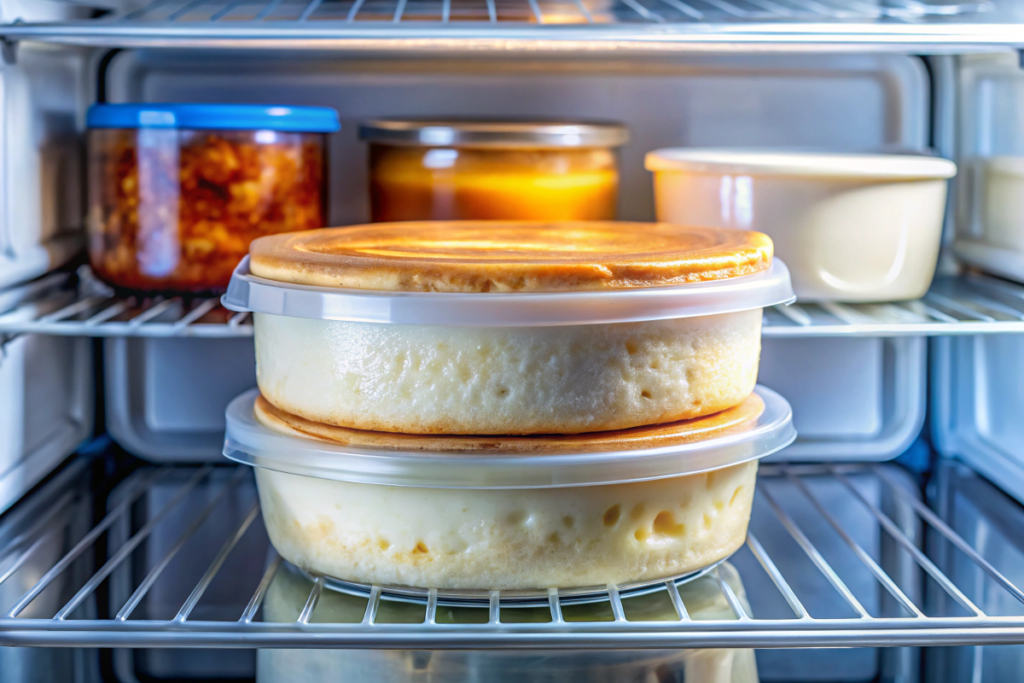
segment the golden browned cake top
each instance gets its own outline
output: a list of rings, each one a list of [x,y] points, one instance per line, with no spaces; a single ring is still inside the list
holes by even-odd
[[[691,227],[662,223],[598,222],[560,223],[493,221],[385,223],[272,235],[255,240],[250,247],[250,268],[253,275],[277,281],[308,285],[386,291],[490,292],[531,292],[643,288],[736,277],[767,270],[774,251],[769,237],[757,232]]]
[[[739,405],[712,415],[670,423],[622,430],[568,435],[504,436],[417,435],[359,430],[313,422],[278,409],[260,395],[255,401],[255,414],[258,421],[276,432],[350,446],[408,452],[480,453],[487,452],[498,454],[551,454],[620,451],[658,448],[702,441],[744,431],[753,427],[764,409],[763,400],[756,394],[752,394]]]

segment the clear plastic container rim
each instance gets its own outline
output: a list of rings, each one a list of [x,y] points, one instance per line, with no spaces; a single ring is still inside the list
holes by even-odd
[[[761,459],[786,447],[796,439],[789,402],[773,391],[758,385],[755,390],[765,403],[764,411],[749,430],[717,438],[651,449],[605,452],[561,453],[556,455],[467,453],[430,453],[353,447],[278,433],[261,424],[254,415],[254,404],[259,390],[253,389],[232,400],[227,409],[224,455],[235,462],[289,474],[354,483],[427,488],[474,489],[559,488],[619,484],[693,475]]]
[[[752,275],[681,285],[618,290],[585,290],[570,292],[500,293],[392,292],[310,286],[268,280],[251,274],[247,255],[234,271],[222,303],[229,310],[311,319],[372,323],[482,327],[553,326],[637,322],[685,318],[731,313],[790,303],[796,300],[787,266],[776,257],[767,270]]]

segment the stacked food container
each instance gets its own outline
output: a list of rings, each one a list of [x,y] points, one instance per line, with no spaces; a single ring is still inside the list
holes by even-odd
[[[283,557],[305,570],[348,584],[462,591],[576,589],[613,583],[629,587],[699,573],[733,553],[745,540],[758,460],[793,440],[789,405],[773,391],[756,387],[762,307],[792,300],[788,273],[762,234],[659,224],[470,222],[392,223],[297,233],[258,240],[234,276],[224,305],[254,314],[259,390],[242,395],[229,406],[226,455],[256,467],[267,532]]]

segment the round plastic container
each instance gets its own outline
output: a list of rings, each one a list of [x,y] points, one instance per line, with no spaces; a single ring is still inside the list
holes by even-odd
[[[254,312],[258,386],[276,407],[316,422],[367,430],[421,434],[563,434],[632,428],[710,414],[738,404],[752,392],[759,367],[761,308],[793,300],[787,270],[779,260],[768,263],[760,248],[771,248],[763,236],[649,224],[573,223],[545,225],[465,222],[448,224],[386,224],[326,231],[254,243],[251,259],[260,258],[266,277],[252,275],[249,261],[239,266],[223,302],[229,309]],[[393,291],[317,286],[338,281],[357,285],[467,288],[472,291]],[[501,291],[515,286],[564,287],[562,291]],[[685,282],[689,277],[714,278],[676,285],[642,286],[646,283]],[[732,272],[746,273],[748,256],[761,271],[731,277]],[[743,241],[756,237],[765,243],[756,247]]]
[[[111,285],[128,290],[186,292],[224,291],[235,265],[246,255],[250,241],[264,235],[322,227],[325,223],[326,190],[325,135],[339,129],[338,117],[332,108],[189,104],[101,104],[90,107],[87,118],[89,157],[89,259],[95,273]]]
[[[370,143],[370,186],[372,221],[459,220],[513,219],[524,220],[614,220],[616,212],[619,175],[615,149],[626,142],[629,134],[623,125],[597,122],[521,122],[414,120],[382,120],[367,123],[360,128],[360,137]]]
[[[599,435],[555,438],[531,437],[482,439],[468,436],[452,445],[453,437],[406,437],[397,440],[379,434],[369,443],[350,430],[303,431],[312,426],[300,418],[281,414],[251,390],[228,406],[225,456],[255,467],[265,524],[277,551],[298,567],[348,582],[454,589],[513,590],[637,583],[689,573],[724,559],[744,542],[759,459],[786,447],[795,437],[788,403],[772,391],[759,387],[751,397],[725,414],[663,426]]]
[[[945,159],[911,155],[783,153],[748,150],[702,149],[659,149],[647,155],[646,165],[654,174],[657,219],[686,224],[759,230],[772,237],[777,255],[791,267],[794,291],[801,300],[859,302],[895,301],[922,297],[933,280],[941,239],[948,179],[955,175],[957,166]]]

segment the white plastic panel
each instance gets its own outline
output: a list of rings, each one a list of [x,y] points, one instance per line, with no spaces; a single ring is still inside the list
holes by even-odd
[[[932,505],[945,521],[1005,577],[1018,585],[1024,581],[1024,512],[1018,503],[964,465],[944,458],[937,467]],[[924,680],[934,683],[957,683],[967,680],[977,683],[995,683],[1018,680],[1024,667],[1024,645],[1009,645],[948,648],[931,648],[926,651]],[[934,531],[929,531],[927,545],[931,557],[943,572],[964,589],[967,596],[989,615],[1014,616],[1024,614],[1024,606],[990,580],[982,568]],[[927,598],[929,614],[950,609],[950,600],[940,591],[931,591]]]
[[[762,349],[759,382],[785,396],[791,403],[798,436],[796,443],[768,459],[792,461],[880,461],[894,458],[907,449],[921,431],[926,411],[926,340],[922,338],[844,338],[774,339],[762,339]]]
[[[134,455],[154,461],[222,461],[224,414],[229,401],[256,384],[253,342],[252,338],[210,339],[180,338],[152,339],[112,338],[104,341],[107,428],[113,439]]]
[[[86,338],[66,338],[41,335],[26,335],[9,340],[0,350],[0,513],[7,508],[48,474],[92,433],[94,399],[92,341]]]
[[[932,340],[932,427],[936,445],[941,454],[963,460],[1011,495],[1024,503],[1024,421],[1021,408],[1024,403],[1024,335],[997,335],[990,337],[943,338]]]
[[[84,156],[78,121],[85,102],[85,57],[82,51],[70,49],[62,50],[26,45],[20,47],[16,64],[0,64],[0,231],[0,287],[32,278],[64,263],[76,253],[82,244],[80,230],[84,216]]]

